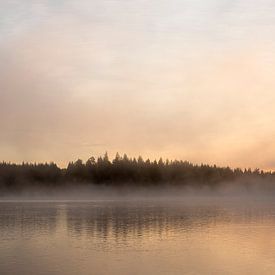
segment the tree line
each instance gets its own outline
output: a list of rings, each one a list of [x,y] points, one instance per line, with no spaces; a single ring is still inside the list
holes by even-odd
[[[74,162],[70,162],[65,169],[60,168],[54,163],[46,163],[42,164],[30,163],[15,164],[4,162],[0,163],[0,191],[7,190],[23,190],[29,187],[47,187],[51,188],[65,186],[68,184],[74,185],[83,184],[104,184],[112,186],[157,186],[162,185],[185,186],[189,185],[195,187],[207,186],[214,187],[226,182],[231,182],[237,179],[264,178],[272,181],[275,180],[275,172],[265,172],[258,169],[253,170],[236,168],[232,169],[228,167],[218,167],[215,165],[198,164],[193,164],[187,161],[175,160],[164,160],[161,158],[158,160],[145,160],[141,157],[135,158],[129,158],[125,153],[122,157],[117,153],[114,159],[110,160],[106,152],[105,155],[97,158],[91,157],[85,163],[80,159]]]

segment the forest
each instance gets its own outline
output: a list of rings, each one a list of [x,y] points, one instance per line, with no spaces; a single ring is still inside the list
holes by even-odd
[[[175,160],[164,160],[161,158],[158,160],[145,160],[141,157],[135,158],[129,158],[125,153],[122,157],[117,153],[114,159],[110,160],[107,153],[102,156],[97,158],[91,157],[85,163],[80,159],[74,162],[70,162],[66,168],[60,168],[54,163],[28,163],[16,164],[4,162],[0,163],[0,191],[18,191],[33,187],[43,187],[48,188],[63,187],[69,185],[76,186],[80,184],[84,184],[105,185],[114,187],[123,186],[148,187],[165,185],[178,186],[185,186],[198,187],[207,186],[214,188],[226,182],[233,182],[240,179],[249,182],[250,179],[266,179],[271,182],[275,181],[275,172],[267,172],[257,169],[232,169],[228,167],[220,167],[203,164],[193,164],[187,161]]]

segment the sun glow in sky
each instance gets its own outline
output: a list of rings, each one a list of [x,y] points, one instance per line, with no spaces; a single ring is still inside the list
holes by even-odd
[[[84,159],[104,153],[126,152],[131,156],[141,155],[152,158],[165,157],[237,167],[258,167],[264,169],[275,169],[275,3],[270,0],[157,0],[148,1],[140,0],[69,0],[65,1],[45,0],[12,1],[2,0],[0,7],[0,159],[13,162],[30,161],[54,161],[63,166],[69,161],[78,158]]]

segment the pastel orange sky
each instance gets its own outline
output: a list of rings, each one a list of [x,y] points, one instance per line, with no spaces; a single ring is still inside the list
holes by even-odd
[[[0,160],[15,162],[29,161],[34,162],[53,161],[64,167],[68,161],[80,158],[86,160],[92,155],[97,156],[107,151],[111,156],[118,152],[153,158],[161,157],[237,167],[258,167],[266,170],[275,168],[275,38],[275,4],[269,0],[258,1],[254,0],[174,0],[168,1],[118,0],[68,1],[38,0],[22,1],[16,0],[0,4]]]

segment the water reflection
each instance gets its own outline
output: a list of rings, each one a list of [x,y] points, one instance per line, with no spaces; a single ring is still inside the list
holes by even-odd
[[[52,234],[56,230],[58,214],[58,209],[55,205],[40,203],[3,203],[3,201],[0,205],[0,233],[1,237],[13,237],[19,234],[26,238],[31,237],[35,234]]]
[[[209,223],[213,223],[216,219],[223,220],[227,220],[228,218],[223,210],[216,207],[210,207],[206,209],[199,207],[182,207],[167,205],[156,205],[132,203],[125,204],[117,203],[112,203],[105,205],[96,205],[90,204],[87,208],[87,205],[69,206],[66,213],[67,217],[67,223],[68,231],[74,236],[80,237],[81,235],[90,236],[96,236],[104,239],[113,238],[117,240],[131,238],[143,238],[151,234],[156,234],[161,235],[174,230],[189,230],[194,227],[208,226]]]
[[[253,207],[251,206],[226,207],[218,204],[202,205],[190,205],[181,203],[177,203],[121,202],[39,202],[28,202],[14,203],[10,202],[4,203],[2,201],[0,211],[0,234],[8,237],[20,233],[24,237],[32,236],[35,234],[54,234],[57,230],[57,226],[62,227],[71,237],[80,238],[81,236],[90,237],[96,236],[97,238],[108,239],[108,237],[117,239],[140,238],[153,234],[162,235],[172,231],[185,231],[185,232],[204,229],[215,226],[215,224],[238,223],[250,223],[257,222],[257,224],[275,219],[273,210],[272,208],[257,205]]]
[[[250,203],[244,202],[240,205],[235,203],[215,203],[153,202],[109,202],[0,202],[0,274],[67,274],[181,274],[185,273],[196,274],[271,274],[275,267],[275,238],[273,233],[275,228],[275,208],[273,203]]]

